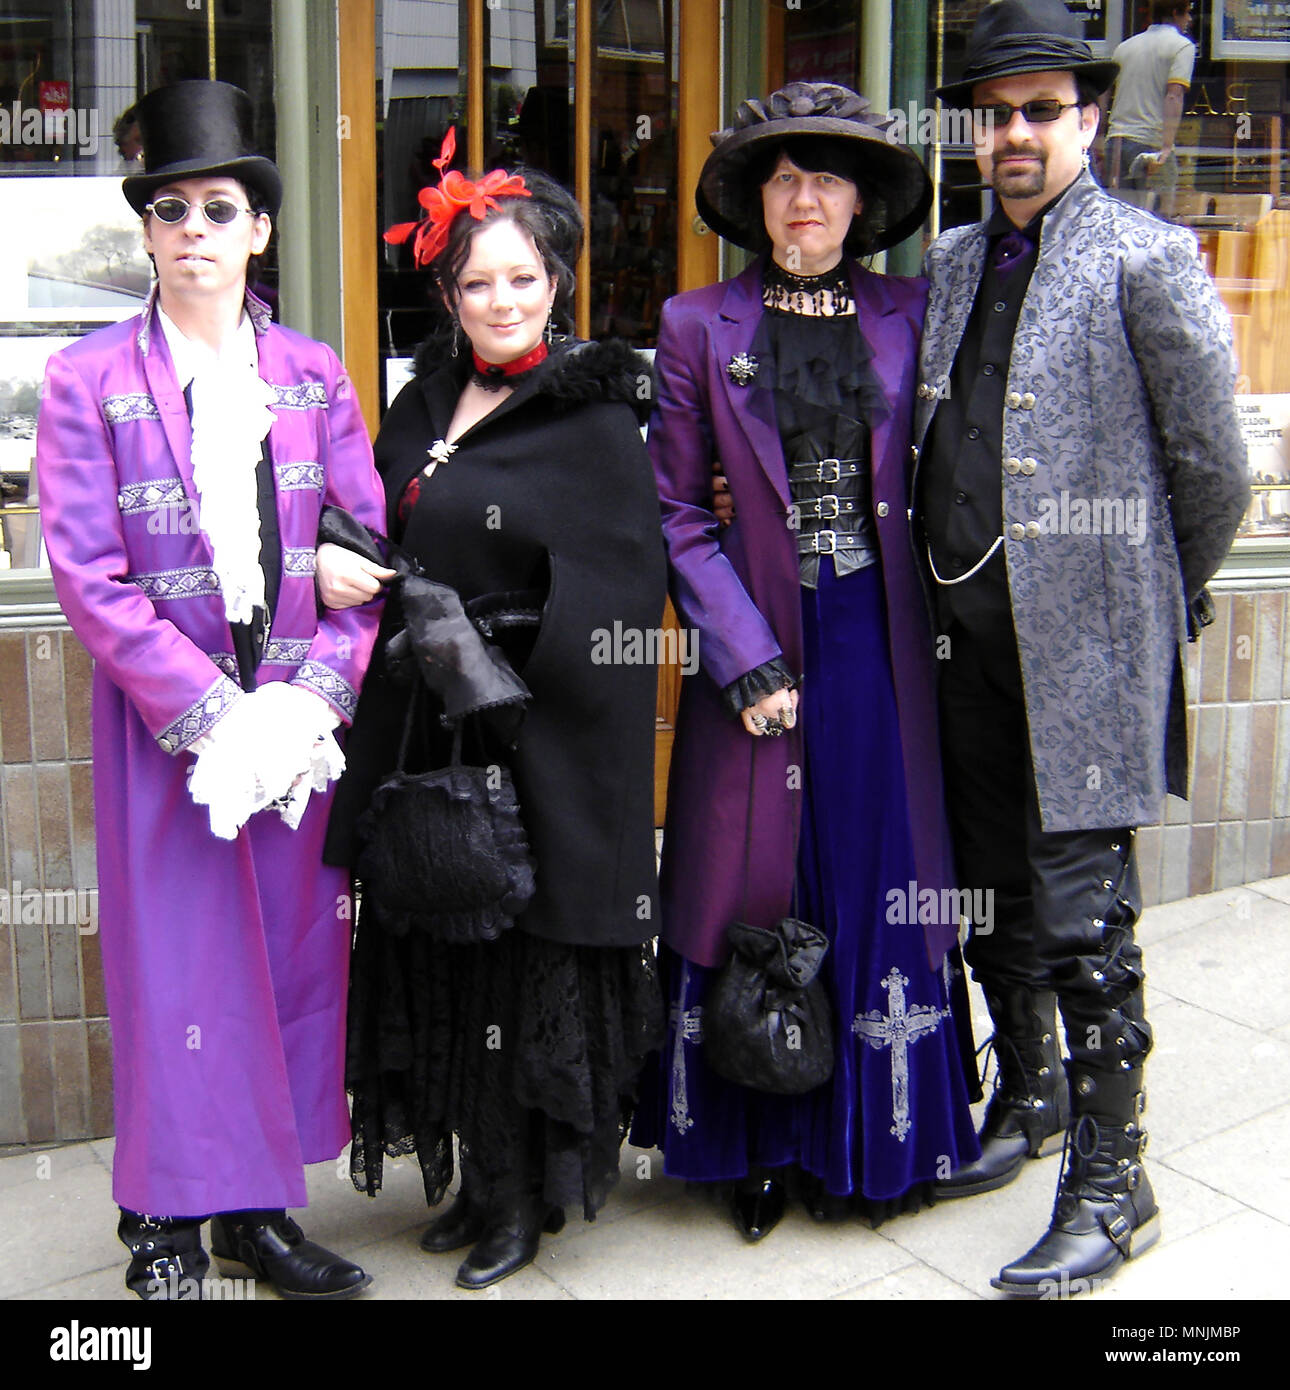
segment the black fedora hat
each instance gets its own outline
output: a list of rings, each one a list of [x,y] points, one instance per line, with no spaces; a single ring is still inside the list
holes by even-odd
[[[935,94],[950,106],[970,106],[973,86],[990,80],[1035,72],[1068,71],[1085,80],[1100,93],[1112,86],[1119,67],[1112,61],[1095,61],[1080,21],[1060,0],[1000,0],[989,5],[978,15],[970,36],[966,64],[960,80],[937,89]]]
[[[895,123],[873,116],[867,99],[837,84],[793,82],[761,101],[749,100],[739,104],[732,127],[712,135],[713,149],[702,169],[695,195],[698,212],[704,221],[721,236],[744,249],[757,250],[764,242],[764,229],[751,204],[745,176],[752,161],[767,146],[794,136],[839,137],[857,142],[861,170],[865,178],[864,205],[846,239],[844,250],[855,256],[897,245],[921,226],[932,203],[933,190],[925,169],[916,153],[886,135]]]
[[[275,163],[254,151],[252,109],[248,95],[238,87],[220,81],[188,80],[154,90],[139,100],[136,109],[143,147],[144,172],[125,177],[122,190],[131,207],[141,216],[156,190],[177,180],[226,174],[236,178],[258,195],[272,216],[276,216],[282,201],[282,181]]]

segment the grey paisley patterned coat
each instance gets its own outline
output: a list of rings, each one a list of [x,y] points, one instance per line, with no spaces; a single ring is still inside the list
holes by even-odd
[[[1234,365],[1230,319],[1204,269],[1193,236],[1109,196],[1085,172],[1044,220],[1038,258],[1018,322],[1009,369],[1003,426],[1003,536],[1043,827],[1053,831],[1136,825],[1159,820],[1166,790],[1185,796],[1187,759],[1181,645],[1187,634],[1186,602],[1195,599],[1227,554],[1249,498],[1247,458],[1234,406]],[[914,432],[915,461],[948,380],[982,275],[986,246],[983,224],[951,230],[930,246],[925,267],[931,289],[922,347]]]

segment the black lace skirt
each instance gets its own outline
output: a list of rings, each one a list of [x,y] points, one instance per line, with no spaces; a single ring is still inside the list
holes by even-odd
[[[415,931],[401,937],[383,932],[367,907],[360,912],[351,976],[346,1080],[353,1097],[351,1175],[356,1188],[373,1196],[381,1188],[384,1156],[417,1155],[429,1205],[438,1204],[454,1176],[453,1139],[494,1202],[539,1195],[552,1206],[577,1209],[592,1220],[618,1179],[620,1146],[628,1126],[645,1057],[662,1043],[662,1002],[652,947],[570,946],[511,930],[492,943],[443,945]]]

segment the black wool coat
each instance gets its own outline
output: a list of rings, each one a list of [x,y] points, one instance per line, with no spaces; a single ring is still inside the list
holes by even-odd
[[[560,345],[494,411],[460,437],[453,455],[420,483],[420,499],[405,526],[398,518],[398,499],[427,462],[427,449],[447,431],[468,367],[458,360],[413,379],[390,406],[375,443],[375,459],[386,490],[388,531],[416,556],[429,578],[452,585],[465,602],[491,593],[536,590],[542,618],[536,638],[500,639],[533,696],[517,736],[509,748],[478,729],[468,731],[465,761],[506,762],[512,772],[536,865],[536,893],[515,926],[541,937],[570,944],[618,946],[637,944],[659,932],[653,817],[653,767],[657,666],[606,663],[616,623],[643,633],[660,627],[665,597],[665,566],[657,495],[637,416],[649,405],[649,365],[623,344],[611,342]],[[336,793],[324,858],[351,866],[356,855],[354,828],[378,782],[394,768],[411,692],[387,670],[383,646],[403,626],[397,595],[391,595],[346,748],[347,768]],[[411,772],[448,763],[448,744],[432,695],[424,697],[407,765]]]

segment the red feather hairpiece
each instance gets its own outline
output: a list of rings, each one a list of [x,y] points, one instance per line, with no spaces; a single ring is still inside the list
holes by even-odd
[[[442,143],[439,157],[432,162],[442,175],[439,186],[422,188],[417,198],[426,215],[420,221],[396,224],[385,231],[384,240],[390,244],[401,245],[414,233],[414,260],[417,266],[427,266],[440,254],[447,242],[452,223],[461,212],[466,211],[477,220],[482,221],[488,208],[499,208],[498,198],[506,196],[532,196],[521,175],[509,175],[502,169],[491,170],[475,183],[456,170],[443,171],[453,158],[456,148],[455,127],[450,127]]]

